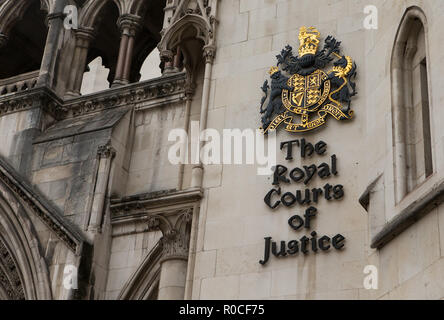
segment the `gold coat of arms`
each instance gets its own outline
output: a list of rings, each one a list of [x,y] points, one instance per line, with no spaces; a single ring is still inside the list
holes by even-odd
[[[265,94],[261,101],[262,127],[264,133],[277,129],[280,125],[285,125],[285,130],[292,132],[305,132],[318,128],[326,123],[327,116],[331,115],[337,120],[349,120],[354,116],[351,107],[351,98],[357,94],[355,80],[357,73],[357,68],[351,57],[340,55],[340,47],[341,43],[331,36],[326,37],[323,50],[319,51],[320,33],[313,27],[308,28],[302,27],[299,34],[300,47],[298,56],[294,56],[292,47],[287,45],[277,57],[277,66],[271,68],[269,72],[271,81],[266,80],[261,89]],[[331,70],[326,73],[322,69],[333,63]],[[289,73],[290,77],[284,75]]]

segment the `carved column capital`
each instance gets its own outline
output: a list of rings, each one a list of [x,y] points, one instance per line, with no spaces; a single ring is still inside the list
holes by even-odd
[[[216,53],[216,46],[212,45],[208,45],[203,48],[203,55],[205,59],[206,63],[208,63],[212,64],[214,61],[214,60]]]
[[[180,233],[174,230],[167,236],[163,236],[160,241],[161,247],[162,245],[162,250],[163,254],[162,261],[174,259],[186,260],[188,259],[189,245],[189,235]]]
[[[89,47],[89,43],[94,39],[96,35],[94,29],[92,28],[81,28],[74,30],[74,31],[76,38],[76,43],[78,47],[88,48]]]
[[[119,28],[121,31],[122,35],[126,35],[131,37],[135,37],[138,31],[140,31],[142,27],[142,23],[141,25],[142,20],[140,16],[129,14],[124,14],[118,18],[117,24]]]
[[[99,158],[105,158],[112,159],[116,156],[116,152],[114,148],[108,143],[108,144],[101,146],[98,147],[98,149],[97,154]]]
[[[188,258],[190,235],[189,229],[190,229],[192,218],[192,214],[193,210],[190,208],[178,212],[174,214],[162,215],[150,215],[147,219],[148,230],[159,230],[162,232],[163,236],[160,241],[163,253],[162,261],[176,259],[187,260]]]

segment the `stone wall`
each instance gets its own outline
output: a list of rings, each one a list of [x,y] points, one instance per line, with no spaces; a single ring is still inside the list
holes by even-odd
[[[330,162],[333,155],[337,157],[337,174],[325,179],[315,176],[308,188],[321,188],[326,184],[343,185],[345,194],[342,199],[329,201],[322,199],[315,205],[318,211],[310,230],[293,231],[287,221],[294,214],[303,215],[308,206],[299,205],[271,210],[262,199],[272,187],[272,177],[257,175],[257,165],[204,165],[203,190],[190,188],[194,165],[176,166],[168,161],[169,148],[176,142],[167,140],[171,129],[186,128],[186,99],[190,97],[190,121],[199,121],[204,91],[204,69],[194,61],[196,83],[191,84],[184,73],[165,75],[161,78],[63,101],[51,96],[55,113],[45,99],[15,110],[13,104],[0,110],[0,153],[40,196],[26,204],[0,182],[0,200],[7,199],[12,207],[26,210],[39,245],[39,254],[45,258],[52,297],[58,299],[73,298],[73,292],[63,288],[64,267],[69,264],[82,267],[82,289],[76,297],[99,299],[147,298],[144,284],[155,292],[162,258],[155,256],[155,271],[145,265],[153,252],[159,254],[159,239],[173,229],[178,215],[190,215],[184,226],[192,222],[185,297],[191,299],[444,299],[444,208],[441,195],[432,199],[420,210],[410,209],[443,187],[444,139],[440,124],[444,94],[441,90],[444,52],[440,19],[444,12],[442,0],[372,1],[379,11],[378,30],[366,30],[363,25],[364,7],[370,3],[362,0],[220,0],[217,11],[217,52],[212,71],[207,127],[222,133],[223,129],[257,129],[260,125],[259,105],[262,94],[260,88],[282,48],[288,44],[298,48],[299,27],[316,26],[324,39],[330,34],[342,42],[342,53],[352,57],[358,66],[358,95],[353,98],[354,120],[340,122],[330,117],[326,126],[301,136],[278,130],[277,142],[303,138],[314,144],[321,140],[328,144],[326,154],[301,158],[296,147],[294,160],[287,162],[285,152],[277,151],[277,162],[291,168]],[[400,94],[392,84],[392,53],[398,28],[406,8],[419,6],[426,15],[426,43],[428,50],[432,150],[434,173],[400,201],[396,200],[396,121],[393,115],[393,97]],[[276,242],[298,239],[314,230],[320,235],[343,235],[346,239],[344,249],[271,259],[265,266],[258,262],[264,257],[264,237],[272,237]],[[61,217],[67,224],[59,228],[68,233],[67,239],[60,237],[57,223],[49,226],[30,210],[41,195],[50,217]],[[364,267],[375,265],[379,273],[379,290],[364,289]],[[397,228],[393,238],[375,243],[387,227],[416,210],[407,224]],[[183,282],[185,259],[182,254],[164,274],[172,273],[180,266],[170,282]],[[65,74],[69,68],[71,44],[61,50],[56,73]],[[284,193],[307,188],[302,183],[281,184]],[[54,90],[61,96],[66,85],[62,76]],[[159,215],[169,222],[169,228],[162,230]],[[105,158],[99,152],[110,152]],[[3,95],[0,103],[9,100]],[[65,44],[71,38],[65,34]]]
[[[370,249],[371,239],[382,227],[404,208],[423,195],[441,180],[442,134],[438,124],[440,103],[443,98],[439,90],[441,79],[442,42],[438,40],[440,34],[439,17],[443,8],[439,1],[373,1],[379,11],[379,30],[365,30],[363,26],[365,1],[284,1],[222,0],[219,8],[218,49],[212,81],[213,90],[210,105],[209,122],[222,122],[220,114],[224,114],[223,128],[255,128],[259,126],[258,108],[261,95],[259,87],[268,76],[267,70],[276,63],[274,58],[287,43],[297,48],[299,28],[304,25],[317,27],[323,36],[332,35],[342,42],[342,53],[353,57],[358,66],[358,96],[353,99],[354,120],[342,124],[331,118],[324,129],[303,135],[305,139],[313,143],[323,140],[329,145],[325,156],[303,160],[296,158],[292,163],[286,162],[284,153],[279,153],[278,162],[293,167],[326,161],[334,153],[338,158],[338,176],[327,180],[332,184],[339,183],[344,185],[346,195],[342,201],[329,203],[320,202],[314,228],[319,234],[333,234],[340,233],[346,237],[346,247],[340,252],[318,253],[272,260],[264,267],[257,262],[263,257],[264,237],[270,236],[277,241],[300,238],[305,232],[295,232],[289,228],[287,221],[290,216],[303,213],[304,207],[272,211],[264,205],[263,198],[272,187],[269,177],[257,176],[255,167],[224,165],[217,176],[223,183],[207,188],[202,208],[192,298],[199,299],[291,298],[295,299],[444,298],[444,286],[438,271],[442,264],[442,226],[441,207],[434,210],[379,251]],[[433,155],[437,173],[397,205],[394,204],[390,66],[391,55],[398,26],[406,9],[413,5],[419,5],[427,15],[429,32],[430,71]],[[373,263],[379,270],[380,289],[376,291],[363,289],[364,267]],[[358,199],[370,183],[380,174],[384,174],[379,187],[371,193],[371,209],[368,214],[359,204]],[[277,135],[278,142],[299,138],[281,131]],[[283,187],[287,192],[305,188],[295,183]],[[312,186],[322,186],[325,182],[318,180]]]

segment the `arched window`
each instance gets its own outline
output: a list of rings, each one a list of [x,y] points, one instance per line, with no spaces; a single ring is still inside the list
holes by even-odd
[[[433,165],[431,136],[428,70],[427,29],[427,22],[424,13],[417,6],[408,9],[403,18],[396,39],[392,59],[392,88],[394,141],[396,198],[397,202],[401,201],[405,195],[412,191],[433,173]]]
[[[41,10],[39,0],[32,0],[23,14],[21,20],[10,26],[11,30],[7,35],[7,40],[4,47],[0,48],[0,79],[8,78],[33,71],[39,70],[43,56],[46,40],[47,28],[45,24],[45,20],[47,13]],[[11,11],[13,8],[9,8]]]
[[[61,91],[65,91],[65,98],[70,98],[87,93],[92,93],[98,90],[91,87],[92,82],[88,82],[88,77],[92,76],[91,69],[86,67],[97,57],[101,57],[103,66],[109,70],[107,79],[110,88],[137,82],[141,79],[141,67],[146,61],[144,80],[159,76],[159,62],[155,62],[158,54],[156,47],[160,40],[166,0],[139,2],[140,6],[132,9],[116,5],[120,1],[101,1],[89,0],[82,6],[79,23],[79,29],[75,30],[73,40],[65,45],[64,49],[67,53],[67,57],[59,73],[61,87]],[[84,79],[88,83],[83,83]],[[151,52],[152,55],[147,59]]]
[[[81,94],[88,94],[108,89],[111,85],[115,74],[118,55],[118,47],[120,40],[120,34],[117,26],[117,22],[119,15],[119,11],[116,5],[113,1],[109,1],[100,9],[96,27],[96,35],[89,48],[87,58],[87,66],[82,77],[81,90]]]
[[[0,45],[0,95],[2,95],[27,90],[35,87],[39,74],[45,47],[47,31],[45,20],[47,13],[41,9],[39,0],[30,0],[29,2],[23,3],[17,3],[16,7],[6,6],[2,6],[0,12]]]

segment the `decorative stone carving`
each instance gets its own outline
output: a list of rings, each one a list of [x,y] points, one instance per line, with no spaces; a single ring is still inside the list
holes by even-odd
[[[162,50],[161,52],[160,50],[160,55],[161,61],[165,62],[165,63],[169,62],[173,62],[174,58],[174,53],[170,50]]]
[[[80,97],[65,104],[64,106],[70,113],[66,117],[75,117],[101,111],[102,110],[115,108],[135,104],[142,104],[152,100],[177,95],[183,95],[181,99],[184,99],[185,83],[185,74],[176,74],[153,81],[133,84],[124,88],[111,89],[86,98]]]
[[[0,240],[0,286],[4,288],[8,297],[12,300],[25,300],[24,288],[19,274],[19,270],[14,261],[9,251],[1,239]]]
[[[30,89],[12,96],[2,97],[0,94],[0,117],[6,114],[27,110],[38,107],[40,107],[54,118],[60,120],[66,116],[67,110],[63,106],[61,100],[57,98],[53,92],[44,87],[39,87],[37,88]]]
[[[147,219],[148,230],[161,230],[163,235],[160,241],[163,253],[162,261],[173,259],[181,259],[185,260],[188,259],[189,244],[190,238],[190,231],[193,208],[189,208],[184,210],[175,212],[174,214],[162,215],[164,214],[150,215]]]
[[[100,146],[98,147],[98,151],[97,153],[99,158],[104,158],[113,159],[116,155],[116,151],[111,145],[109,141],[106,145]]]
[[[212,64],[214,60],[216,52],[216,47],[213,45],[208,45],[203,48],[203,55],[205,59],[206,63],[210,63]]]
[[[111,199],[110,208],[112,216],[112,223],[116,223],[120,222],[125,223],[130,221],[133,219],[147,218],[151,215],[156,215],[159,211],[170,214],[169,212],[177,212],[177,209],[171,208],[168,206],[177,206],[177,204],[181,204],[182,208],[179,210],[185,210],[193,206],[200,201],[203,195],[202,190],[186,190],[182,191],[170,190],[156,192],[119,199]]]
[[[122,34],[134,37],[139,30],[140,32],[141,26],[141,17],[134,15],[130,14],[127,14],[120,16],[117,22],[117,24],[120,29],[122,33]]]
[[[180,99],[185,99],[185,74],[181,73],[151,81],[140,83],[136,83],[125,88],[116,90],[111,89],[85,98],[81,97],[65,102],[60,99],[50,90],[44,87],[37,87],[12,95],[3,98],[0,92],[0,117],[6,114],[27,110],[34,108],[41,107],[54,118],[58,120],[80,116],[105,110],[133,104],[142,104],[152,100],[161,98],[168,102],[167,97],[179,96],[175,98]]]

